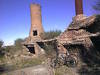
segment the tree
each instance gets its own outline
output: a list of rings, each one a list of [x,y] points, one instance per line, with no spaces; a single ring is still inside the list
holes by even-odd
[[[4,42],[1,40],[0,41],[0,49],[2,47]]]
[[[16,49],[20,49],[18,50],[22,49],[22,42],[25,40],[21,39],[16,39],[14,44]]]
[[[5,52],[4,48],[2,47],[4,42],[1,40],[0,41],[0,58],[2,58],[4,56]]]
[[[97,0],[96,4],[92,7],[97,11],[100,11],[100,0]]]
[[[21,45],[21,44],[23,41],[23,39],[16,39],[14,45],[17,46]]]

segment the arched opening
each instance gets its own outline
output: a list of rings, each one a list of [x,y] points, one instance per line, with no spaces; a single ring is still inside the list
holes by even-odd
[[[37,30],[33,30],[33,36],[37,36],[38,35]]]
[[[33,47],[27,47],[30,53],[35,54],[35,48]]]

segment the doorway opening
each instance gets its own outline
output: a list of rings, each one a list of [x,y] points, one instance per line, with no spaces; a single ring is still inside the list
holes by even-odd
[[[35,54],[35,48],[33,47],[27,47],[30,53]]]
[[[38,35],[37,30],[34,30],[33,32],[33,36],[37,36]]]

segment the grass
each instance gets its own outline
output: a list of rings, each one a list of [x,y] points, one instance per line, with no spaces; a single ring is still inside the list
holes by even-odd
[[[66,71],[66,66],[65,66],[55,69],[55,75],[64,75],[64,74]]]
[[[55,70],[55,75],[67,75],[65,74],[70,75],[75,75],[72,69],[66,66],[62,66],[56,69]]]
[[[43,61],[45,60],[45,57],[44,56],[42,56],[40,58],[30,58],[30,59],[23,59],[19,57],[18,58],[13,58],[14,59],[6,60],[6,61],[3,61],[4,63],[2,65],[0,65],[0,69],[2,69],[2,71],[0,70],[0,75],[3,73],[5,73],[5,72],[10,72],[11,71],[22,69],[27,67],[32,67],[33,66],[39,65],[42,64]],[[11,63],[7,63],[9,60]],[[20,58],[20,59],[19,58]],[[7,62],[6,61],[7,61]]]
[[[23,61],[21,64],[22,69],[23,68],[33,66],[40,65],[41,64],[43,60],[38,58],[34,58],[34,59]],[[18,65],[19,65],[19,64],[18,63]]]

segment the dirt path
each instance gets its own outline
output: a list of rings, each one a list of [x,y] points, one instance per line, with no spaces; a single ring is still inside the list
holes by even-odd
[[[24,69],[18,70],[4,74],[2,75],[54,75],[53,72],[53,70],[48,67],[47,67],[43,65],[38,65],[38,66],[26,68]]]

